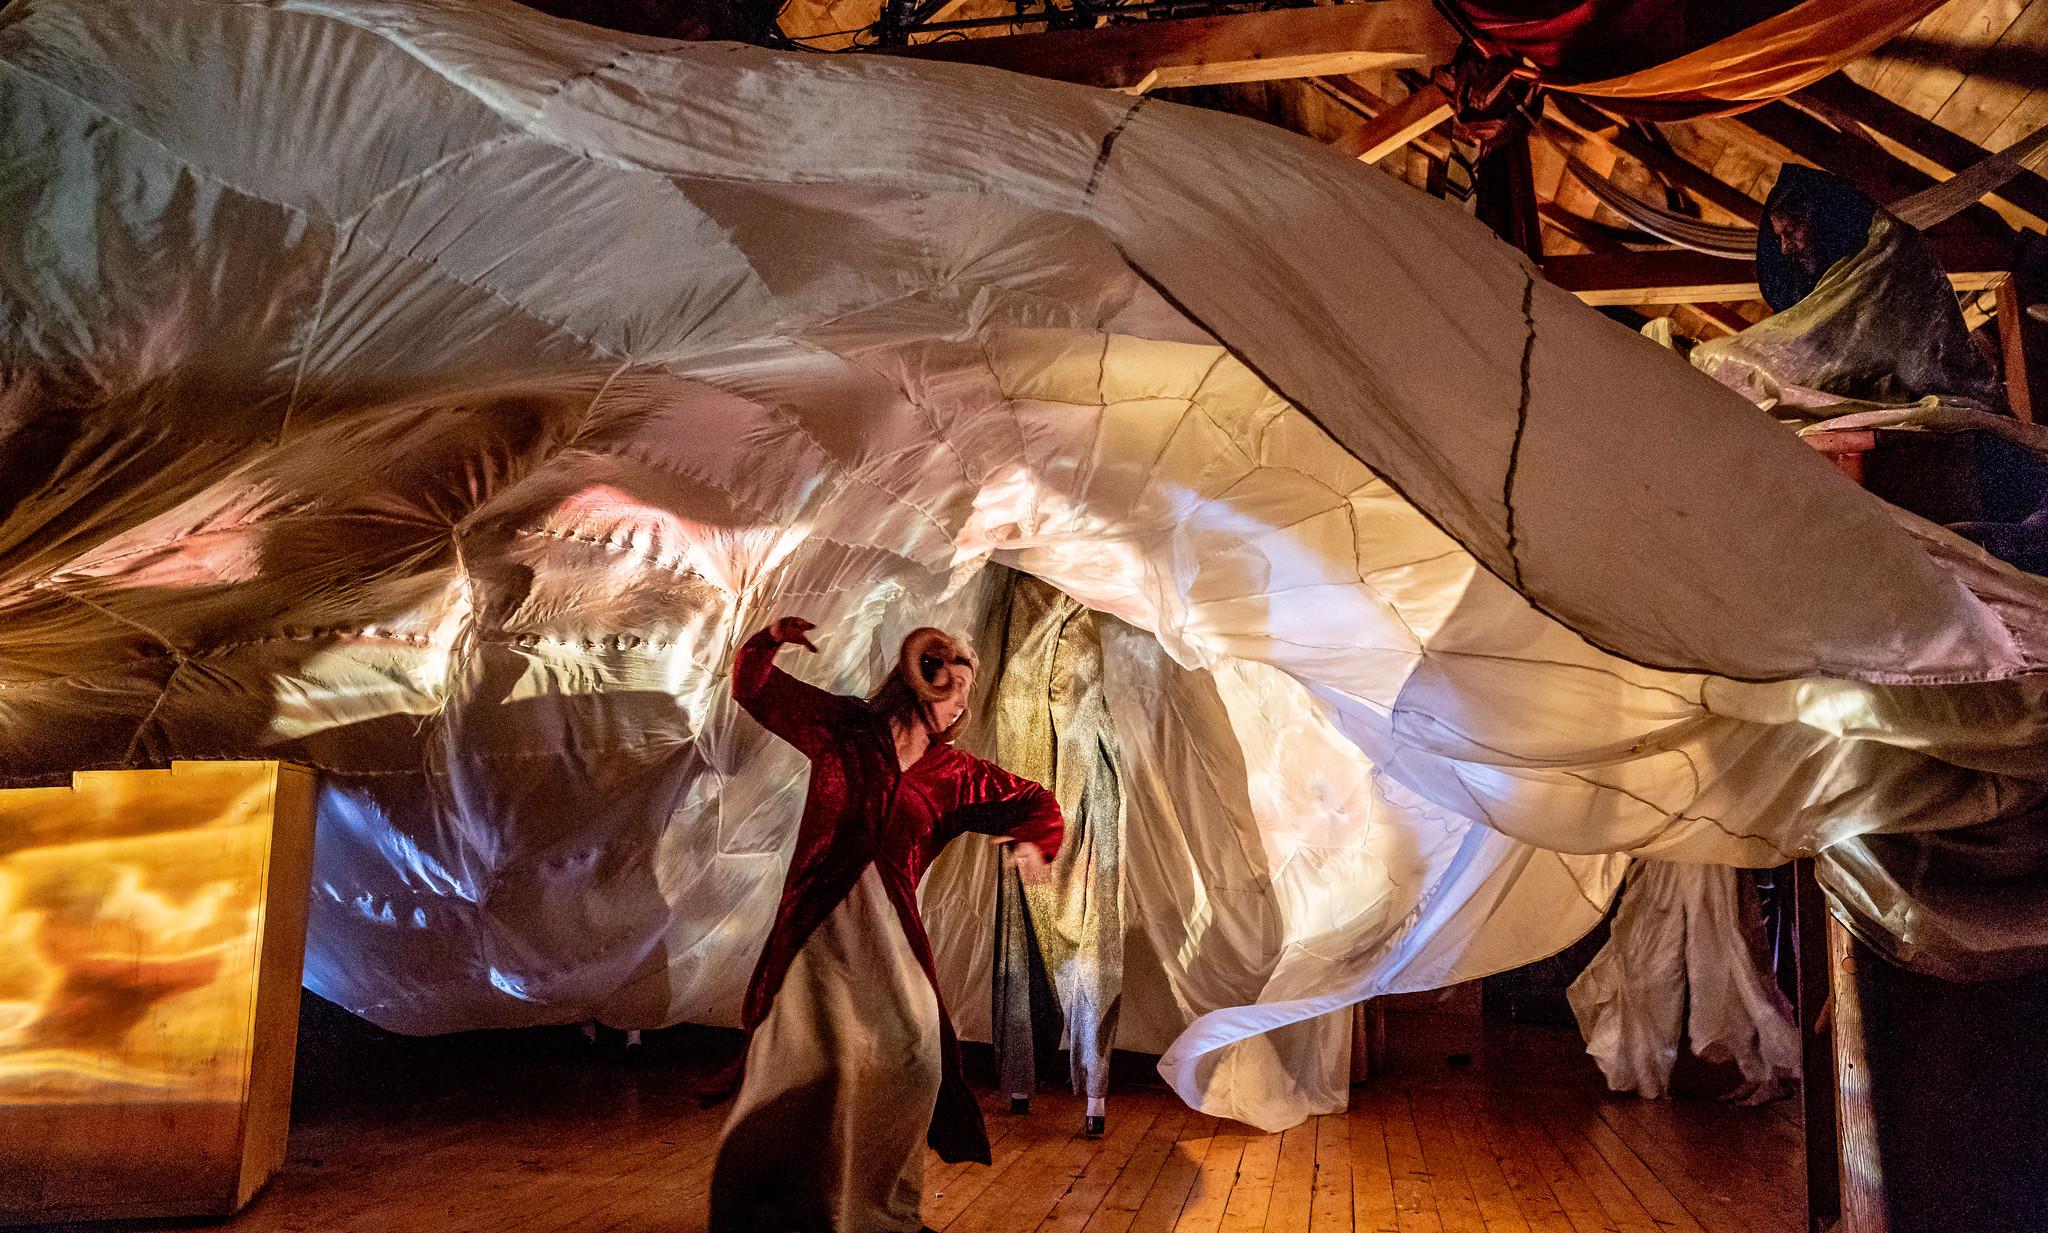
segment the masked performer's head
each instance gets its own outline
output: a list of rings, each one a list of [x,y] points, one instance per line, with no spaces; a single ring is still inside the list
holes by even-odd
[[[965,729],[976,661],[968,644],[941,630],[925,626],[910,633],[903,642],[896,668],[874,693],[870,701],[876,712],[893,723],[922,726],[934,741],[949,741]]]

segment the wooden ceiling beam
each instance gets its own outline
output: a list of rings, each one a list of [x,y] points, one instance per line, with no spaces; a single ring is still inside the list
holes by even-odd
[[[1376,119],[1399,105],[1383,98],[1373,91],[1348,77],[1332,76],[1313,79],[1310,84],[1320,92],[1334,99],[1354,114],[1367,121]],[[1433,128],[1416,136],[1412,142],[1433,159],[1448,159],[1452,151],[1449,137]]]
[[[1376,162],[1432,130],[1452,115],[1452,105],[1442,90],[1433,84],[1426,84],[1407,98],[1332,144],[1336,148],[1365,162]]]
[[[1427,0],[1382,0],[1376,3],[1327,5],[1217,16],[1146,20],[1103,27],[927,42],[881,52],[932,60],[977,64],[1042,77],[1114,89],[1165,88],[1335,75],[1409,67],[1427,70],[1452,58],[1458,37]]]
[[[1542,202],[1537,211],[1543,223],[1597,253],[1631,253],[1615,229],[1573,214],[1552,202]],[[1734,305],[1716,300],[1704,300],[1683,305],[1692,309],[1697,316],[1697,323],[1680,318],[1678,325],[1704,324],[1715,334],[1729,334],[1745,329],[1750,323]],[[1693,337],[1702,337],[1701,331],[1692,330]],[[1639,306],[1647,302],[1637,301],[1630,306]]]
[[[1895,156],[1940,181],[1991,155],[1983,147],[1837,73],[1799,91],[1788,100],[1794,107],[1844,128],[1842,121],[1852,122],[1899,147]],[[2020,172],[1994,195],[2031,217],[2033,225],[2048,227],[2048,181],[2033,172]]]
[[[1870,141],[1839,130],[1782,102],[1774,102],[1733,117],[1733,128],[1749,135],[1752,144],[1782,162],[1804,162],[1843,177],[1884,205],[1931,186],[1935,179],[1898,159]],[[1994,234],[2011,231],[2008,223],[1980,203],[1962,210],[1954,219],[1970,229]]]
[[[1705,301],[1742,301],[1761,297],[1753,263],[1680,251],[1604,253],[1547,258],[1541,265],[1546,278],[1592,305],[1695,304]],[[1980,290],[1998,284],[2012,267],[2015,251],[2012,235],[1934,234],[1926,237],[1957,290]]]
[[[1543,127],[1544,136],[1558,144],[1569,140],[1567,134],[1605,146],[1638,163],[1702,201],[1712,205],[1747,224],[1759,225],[1762,217],[1762,203],[1670,151],[1661,149],[1579,100],[1567,96],[1554,94],[1547,96],[1547,109]]]
[[[1538,204],[1538,216],[1541,222],[1567,238],[1595,252],[1628,251],[1629,242],[1656,244],[1655,238],[1613,227],[1574,213],[1551,199]]]

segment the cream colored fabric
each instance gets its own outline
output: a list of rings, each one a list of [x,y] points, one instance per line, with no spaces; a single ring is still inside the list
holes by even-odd
[[[938,1004],[928,979],[914,957],[876,870],[870,865],[854,888],[800,950],[748,1051],[744,1083],[728,1119],[714,1168],[710,1224],[715,1233],[914,1233],[919,1230],[927,1133],[942,1078]]]
[[[2048,586],[1880,505],[1737,396],[1547,285],[1471,219],[1330,151],[1252,121],[965,67],[622,38],[500,4],[404,0],[16,0],[0,24],[0,640],[0,781],[54,782],[75,768],[212,756],[290,757],[323,771],[307,984],[383,1025],[413,1033],[550,1022],[730,1022],[777,897],[804,787],[802,759],[736,715],[727,695],[731,648],[776,614],[809,616],[825,653],[791,666],[827,689],[865,693],[911,627],[976,628],[987,561],[1025,570],[1123,624],[1103,681],[1128,767],[1132,948],[1121,1023],[1160,1040],[1175,1087],[1198,1107],[1275,1127],[1342,1104],[1338,1011],[1361,995],[1457,982],[1557,950],[1605,904],[1631,854],[1746,864],[1819,849],[1852,853],[1837,889],[1924,957],[2032,957],[2042,915],[1996,920],[1894,878],[1865,837],[2013,818],[2043,797]]]
[[[1760,968],[1750,939],[1761,940],[1761,922],[1753,892],[1745,895],[1735,869],[1655,860],[1638,862],[1628,881],[1610,938],[1567,992],[1582,1032],[1611,1089],[1656,1098],[1666,1093],[1683,1031],[1697,1056],[1737,1064],[1746,1083],[1767,1092],[1800,1075],[1800,1040],[1788,1003]]]

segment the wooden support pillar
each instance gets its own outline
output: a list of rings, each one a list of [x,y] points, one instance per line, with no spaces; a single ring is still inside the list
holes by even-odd
[[[1807,1183],[1806,1227],[1809,1233],[1829,1233],[1842,1212],[1838,1143],[1834,1040],[1822,1021],[1823,1008],[1828,1005],[1831,966],[1828,912],[1809,857],[1793,862],[1795,929],[1799,995],[1795,1006],[1802,1043],[1802,1094]]]
[[[1539,264],[1543,261],[1540,220],[1527,136],[1517,136],[1481,157],[1476,172],[1477,216],[1500,237]]]
[[[1385,1069],[1387,1025],[1384,999],[1374,998],[1353,1005],[1350,1084],[1358,1086]]]
[[[2005,278],[1996,287],[1996,315],[2008,403],[2015,418],[2025,423],[2034,423],[2027,348],[2025,343],[2026,319],[2017,276]]]
[[[1830,1027],[1833,1040],[1836,1131],[1839,1141],[1836,1168],[1840,1222],[1837,1233],[1892,1233],[1873,1097],[1864,1008],[1864,985],[1858,967],[1866,960],[1882,962],[1859,946],[1841,924],[1831,918],[1826,922],[1832,1011]]]

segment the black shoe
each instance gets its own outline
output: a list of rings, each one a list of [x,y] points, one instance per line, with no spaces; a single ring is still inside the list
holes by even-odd
[[[1084,1119],[1084,1137],[1093,1138],[1099,1138],[1105,1133],[1106,1117],[1098,1115],[1086,1115]]]
[[[1012,1096],[1010,1102],[1010,1111],[1012,1115],[1024,1116],[1030,1113],[1030,1097]]]

